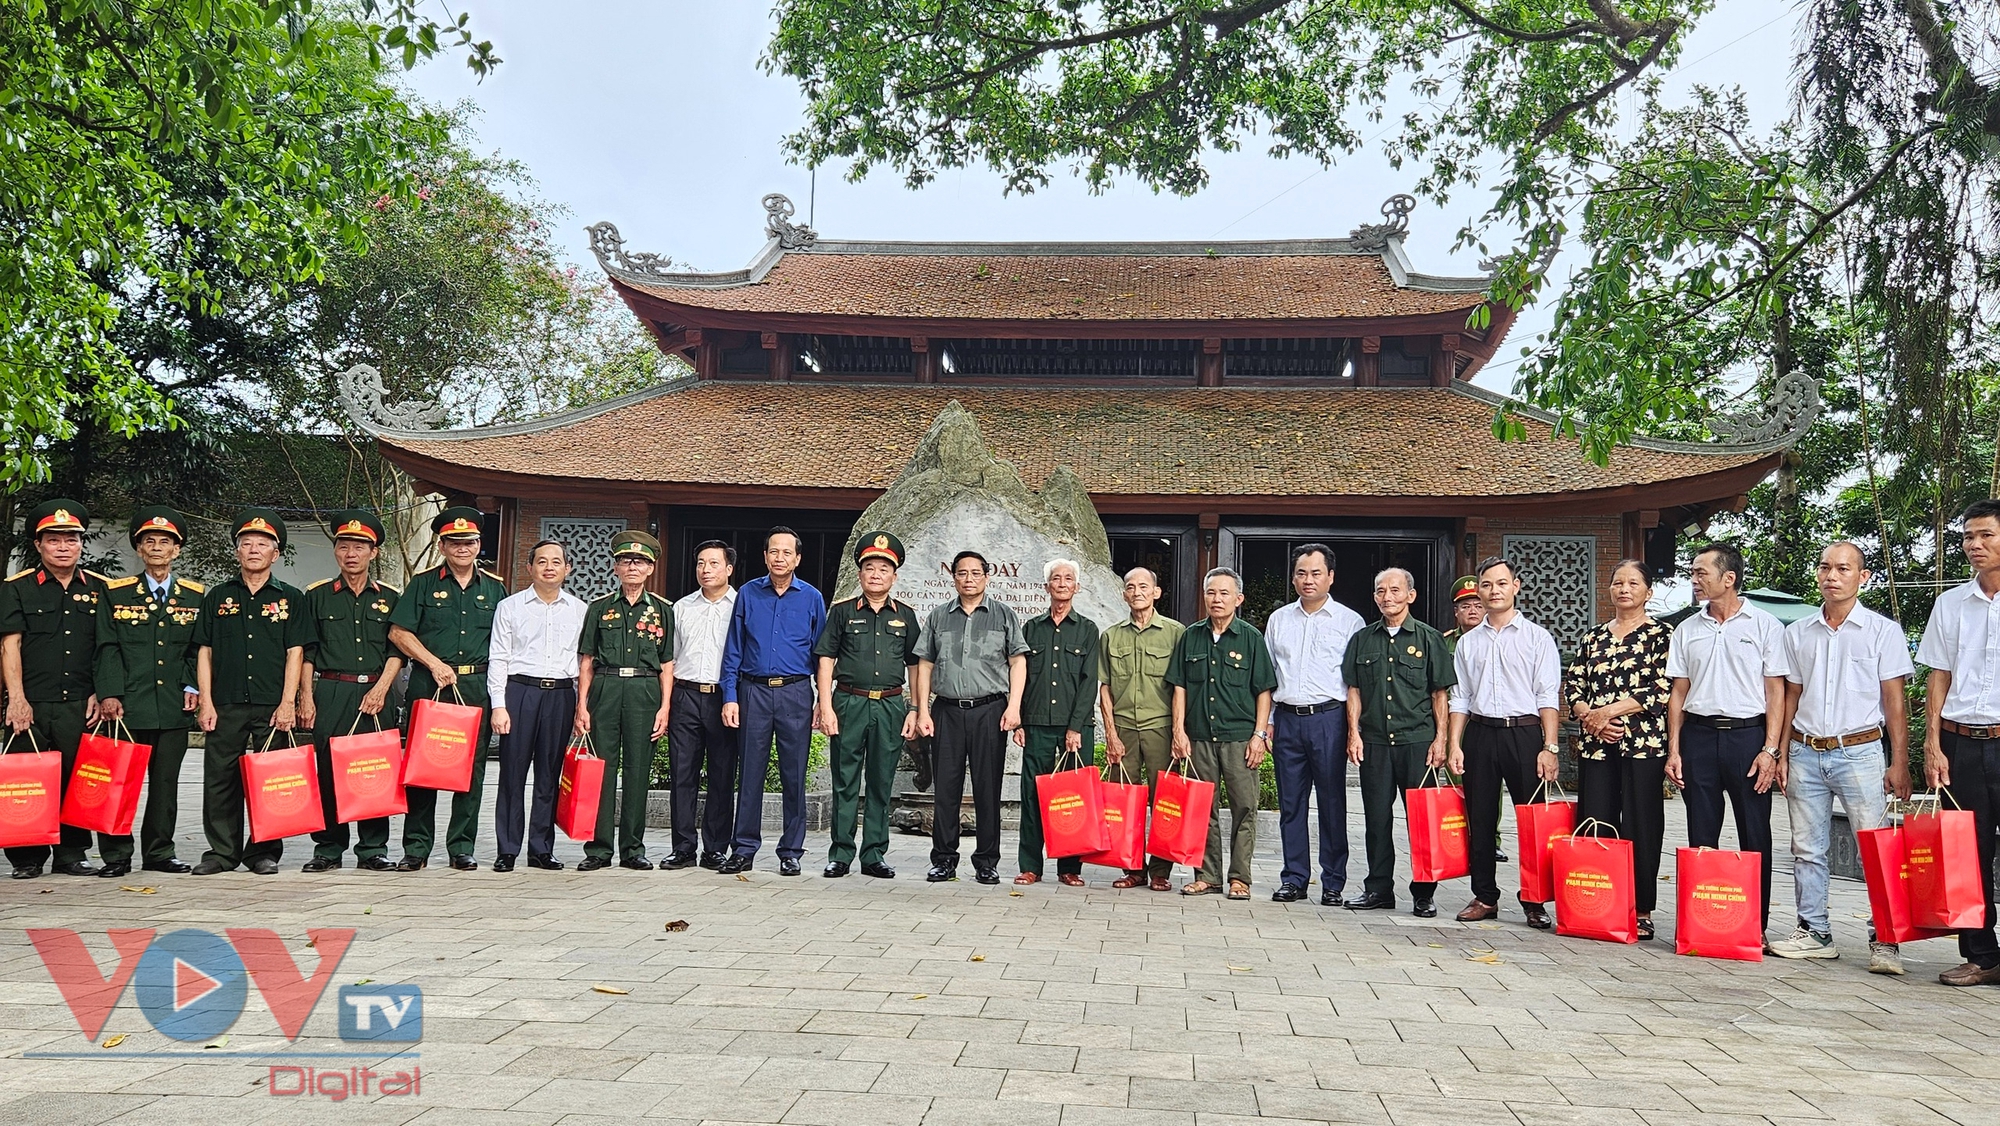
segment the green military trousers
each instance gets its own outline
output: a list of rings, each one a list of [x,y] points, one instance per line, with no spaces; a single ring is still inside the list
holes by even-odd
[[[456,688],[464,704],[483,708],[468,791],[453,794],[445,839],[448,857],[471,856],[474,851],[491,735],[491,717],[484,674],[459,676]],[[403,850],[405,859],[428,860],[434,847],[436,806],[439,790],[413,786],[406,788],[407,809],[403,830]],[[411,713],[417,699],[426,698],[436,691],[429,675],[421,670],[412,677],[410,688]],[[444,699],[455,704],[460,700],[446,692]]]
[[[130,729],[131,740],[151,748],[147,771],[147,793],[139,827],[139,853],[144,864],[159,863],[176,859],[175,835],[177,827],[179,782],[189,741],[189,728],[169,729]],[[134,839],[132,835],[100,837],[100,850],[106,863],[132,864],[134,856]]]
[[[1158,775],[1168,771],[1172,763],[1170,731],[1164,727],[1142,730],[1115,727],[1125,753],[1118,765],[1107,764],[1103,773],[1104,780],[1126,784],[1139,782],[1148,786],[1148,811],[1156,793]],[[1125,876],[1152,880],[1167,880],[1171,878],[1173,862],[1149,855],[1145,869],[1126,871]]]
[[[835,689],[832,705],[840,730],[830,741],[833,810],[829,862],[850,864],[856,859],[855,826],[858,812],[862,820],[860,863],[882,864],[889,841],[888,813],[903,741],[902,733],[909,706],[902,695],[876,700]],[[865,807],[857,811],[865,790]]]
[[[60,750],[62,770],[61,787],[65,792],[74,771],[80,738],[85,730],[86,701],[32,703],[36,721],[30,729],[33,735],[13,735],[10,729],[5,736],[15,739],[11,750],[22,751],[38,745],[43,750]],[[64,824],[60,828],[60,842],[53,847],[54,863],[59,866],[86,861],[91,838],[90,830]],[[50,860],[51,846],[34,845],[6,848],[5,854],[15,867],[39,868]],[[100,852],[115,847],[116,838],[99,833]]]
[[[227,870],[266,858],[276,861],[282,856],[283,839],[254,843],[247,840],[245,798],[240,759],[247,753],[261,748],[271,732],[270,719],[274,708],[268,705],[232,704],[219,706],[217,725],[205,738],[202,818],[208,847],[201,860],[218,862]]]
[[[645,858],[644,836],[651,771],[657,744],[651,731],[662,702],[659,676],[623,678],[599,674],[592,678],[588,701],[592,727],[589,737],[596,754],[606,762],[593,839],[585,844],[586,856],[607,860],[612,857],[615,828],[618,859]]]
[[[340,862],[351,840],[349,825],[338,821],[332,766],[330,740],[344,735],[381,730],[379,715],[371,719],[360,714],[360,705],[372,685],[320,678],[313,685],[315,714],[314,743],[326,829],[313,834],[314,858]],[[354,853],[357,861],[386,856],[390,832],[388,817],[361,820],[354,829]],[[385,703],[384,713],[394,716],[389,704]]]
[[[1044,842],[1041,805],[1035,777],[1053,772],[1059,759],[1068,759],[1063,750],[1067,728],[1057,726],[1033,725],[1023,727],[1025,738],[1020,780],[1020,805],[1018,862],[1020,872],[1042,875],[1044,867]],[[1081,762],[1087,766],[1094,763],[1094,728],[1087,727],[1082,733]],[[1057,859],[1057,874],[1081,874],[1082,862],[1080,857],[1072,856]]]

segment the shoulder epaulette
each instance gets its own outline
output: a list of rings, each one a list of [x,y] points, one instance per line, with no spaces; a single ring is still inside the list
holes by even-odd
[[[204,594],[206,590],[205,583],[190,579],[175,579],[177,583],[188,588],[193,592],[199,594]]]
[[[378,583],[383,589],[400,597],[402,589],[387,583]]]
[[[7,577],[6,582],[13,582],[19,580],[34,573],[39,568],[31,567],[20,571]]]
[[[83,573],[88,577],[97,579],[98,581],[109,584],[110,580],[109,577],[95,571],[84,569]]]
[[[477,568],[478,572],[492,579],[505,585],[506,580],[501,576],[494,572],[485,568]]]
[[[139,576],[133,575],[107,580],[108,589],[117,590],[132,586],[138,583]]]
[[[318,589],[336,581],[334,578],[326,578],[314,582],[309,585],[305,589],[309,591]]]

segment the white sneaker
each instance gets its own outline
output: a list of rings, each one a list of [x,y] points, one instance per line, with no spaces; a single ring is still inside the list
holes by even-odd
[[[1905,971],[1900,955],[1900,950],[1898,944],[1871,942],[1868,971],[1872,973],[1899,976],[1905,975]]]
[[[1790,959],[1834,959],[1839,956],[1830,935],[1817,934],[1801,924],[1789,938],[1770,944],[1770,952],[1779,957]]]

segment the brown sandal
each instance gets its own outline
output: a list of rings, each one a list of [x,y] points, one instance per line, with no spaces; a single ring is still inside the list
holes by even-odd
[[[1171,892],[1173,889],[1170,878],[1157,878],[1150,881],[1150,890],[1157,892]]]
[[[1013,883],[1017,885],[1031,885],[1040,882],[1041,878],[1040,874],[1029,872],[1022,872],[1014,878]]]
[[[1220,886],[1197,879],[1181,887],[1181,894],[1185,896],[1194,896],[1219,893],[1223,890]]]
[[[1250,896],[1250,886],[1242,881],[1230,880],[1226,898],[1233,900],[1248,900]]]
[[[1078,874],[1059,874],[1058,878],[1058,882],[1064,886],[1077,887],[1081,887],[1086,886],[1085,880]]]
[[[1128,889],[1137,887],[1145,882],[1142,877],[1127,875],[1113,881],[1111,886],[1118,889]]]

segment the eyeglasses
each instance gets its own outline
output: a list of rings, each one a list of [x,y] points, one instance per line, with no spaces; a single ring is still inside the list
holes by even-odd
[[[954,578],[967,578],[982,577],[987,573],[982,570],[962,570],[953,572]]]

